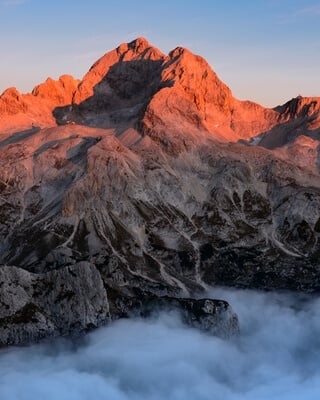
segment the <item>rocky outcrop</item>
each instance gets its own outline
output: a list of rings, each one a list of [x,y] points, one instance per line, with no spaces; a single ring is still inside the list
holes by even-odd
[[[0,98],[0,110],[1,116],[10,115],[14,115],[19,113],[23,113],[27,112],[28,108],[28,103],[24,100],[24,96],[19,93],[17,89],[13,87],[8,89],[3,92]]]
[[[80,335],[99,326],[109,323],[113,319],[142,316],[146,317],[157,312],[168,312],[173,310],[181,315],[182,321],[188,325],[214,335],[226,338],[239,333],[239,323],[236,315],[226,301],[206,299],[200,300],[169,298],[171,297],[151,298],[143,296],[130,296],[110,290],[112,294],[108,297],[108,291],[97,268],[88,262],[80,262],[69,267],[41,274],[34,274],[20,268],[6,266],[0,267],[0,346],[29,344],[45,338],[69,335]]]
[[[75,92],[76,92],[78,85],[80,81],[75,79],[69,75],[61,75],[57,81],[53,80],[52,78],[48,78],[45,82],[35,87],[32,92],[32,95],[43,100],[48,100],[53,103],[53,107],[61,106],[71,104]]]
[[[59,335],[79,334],[102,324],[110,320],[109,305],[106,291],[103,285],[100,275],[94,266],[87,262],[81,262],[64,269],[40,274],[33,274],[20,268],[6,266],[0,267],[0,346],[18,344],[25,344],[37,341],[43,338],[52,337]]]
[[[130,308],[127,304],[124,308],[124,315],[130,317],[135,317],[139,316],[144,318],[158,315],[164,312],[173,312],[178,314],[186,325],[193,327],[207,333],[223,338],[229,338],[240,333],[239,321],[237,315],[226,301],[210,299],[171,298],[169,297],[142,298],[144,299],[135,298],[130,300]]]
[[[3,92],[0,97],[0,133],[13,133],[24,129],[28,129],[34,126],[48,126],[57,125],[53,115],[53,110],[59,106],[65,106],[71,103],[75,91],[79,81],[68,75],[63,75],[57,81],[49,78],[43,83],[37,86],[33,89],[32,93],[24,94],[19,93],[16,88],[10,88]]]
[[[277,149],[292,144],[300,135],[318,140],[320,132],[320,98],[304,98],[299,96],[280,106],[276,107],[275,109],[279,114],[278,119],[278,123],[274,125],[271,129],[263,130],[258,136],[256,143],[269,149]]]

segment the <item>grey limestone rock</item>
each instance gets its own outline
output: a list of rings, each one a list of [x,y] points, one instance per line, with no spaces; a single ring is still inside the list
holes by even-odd
[[[34,274],[20,268],[7,266],[0,268],[0,345],[23,344],[34,342],[43,338],[61,335],[79,334],[109,321],[110,317],[107,294],[100,276],[96,268],[87,262],[81,262],[75,265],[58,270],[40,274]]]

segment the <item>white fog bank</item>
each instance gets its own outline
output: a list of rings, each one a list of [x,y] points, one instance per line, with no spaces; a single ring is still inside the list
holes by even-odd
[[[163,315],[159,318],[150,320],[123,320],[95,331],[76,344],[62,340],[26,348],[14,348],[0,351],[0,400],[199,400],[296,400],[320,400],[320,301],[303,296],[278,294],[266,294],[249,291],[214,289],[210,296],[228,300],[238,314],[241,327],[240,337],[227,341],[208,336],[193,329],[184,327],[174,315]]]

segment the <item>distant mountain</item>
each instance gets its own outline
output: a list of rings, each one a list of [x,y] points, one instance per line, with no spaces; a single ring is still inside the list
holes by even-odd
[[[175,298],[201,292],[209,285],[215,284],[253,288],[316,291],[320,289],[320,241],[319,110],[320,98],[296,98],[281,106],[271,109],[234,98],[230,90],[217,76],[204,59],[179,46],[166,56],[141,37],[130,43],[121,45],[99,59],[80,82],[67,75],[56,81],[49,79],[28,94],[21,94],[11,87],[0,96],[0,263],[0,284],[4,289],[0,291],[0,342],[21,343],[50,335],[82,331],[127,313],[147,298],[166,295]]]

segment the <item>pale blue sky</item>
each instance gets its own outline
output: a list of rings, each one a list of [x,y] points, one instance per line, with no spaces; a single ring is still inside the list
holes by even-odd
[[[166,53],[179,45],[205,57],[212,67],[238,98],[253,100],[268,106],[275,106],[299,94],[306,96],[320,96],[320,1],[308,0],[174,0],[153,1],[149,0],[63,0],[52,1],[36,0],[0,0],[0,92],[11,86],[16,86],[21,92],[27,92],[50,76],[56,79],[66,72],[80,79],[96,59],[122,42],[126,42],[143,35],[154,45]]]

